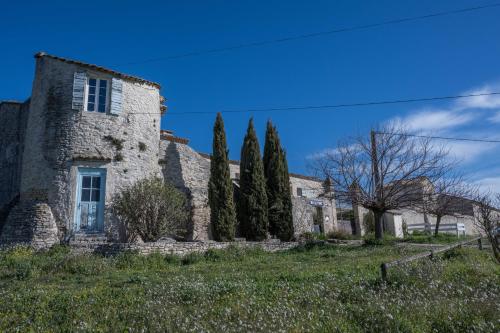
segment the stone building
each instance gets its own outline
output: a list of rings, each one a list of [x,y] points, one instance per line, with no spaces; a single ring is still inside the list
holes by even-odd
[[[188,139],[176,137],[171,131],[161,131],[160,154],[159,162],[162,167],[164,179],[170,182],[187,193],[191,204],[192,228],[191,233],[193,240],[204,240],[211,239],[210,216],[210,209],[208,205],[208,181],[210,173],[210,154],[197,152],[188,146]],[[331,194],[325,196],[322,181],[316,178],[292,173],[290,177],[292,192],[294,231],[296,236],[308,232],[329,232],[333,230],[336,224],[336,206]],[[235,191],[239,188],[239,161],[230,160],[230,172]]]
[[[440,232],[451,232],[459,234],[474,235],[480,233],[475,224],[477,203],[471,200],[459,197],[454,197],[443,194],[438,195],[434,194],[434,188],[431,182],[427,178],[423,178],[409,181],[406,186],[408,194],[407,200],[412,203],[407,205],[403,208],[391,210],[385,213],[383,217],[384,223],[384,231],[398,237],[403,237],[403,230],[405,229],[410,233],[416,230],[421,231],[434,231],[437,217],[427,212],[424,208],[429,205],[430,198],[433,197],[438,200],[442,198],[448,202],[450,214],[442,217],[440,223]],[[354,227],[354,234],[363,235],[369,231],[369,225],[374,223],[373,213],[360,205],[353,203]]]
[[[24,102],[8,101],[0,103],[0,219],[0,244],[29,243],[36,247],[46,247],[59,242],[82,237],[119,241],[122,230],[109,208],[112,195],[142,178],[155,175],[163,178],[185,192],[189,198],[191,214],[190,237],[195,240],[211,239],[207,196],[209,157],[194,151],[185,139],[175,137],[172,132],[160,131],[160,119],[165,110],[159,84],[97,66],[38,52],[35,56],[36,65],[31,97]],[[297,233],[318,230],[327,232],[333,229],[336,218],[334,201],[326,197],[318,197],[322,192],[321,181],[306,176],[292,175],[291,180],[294,192],[294,215]],[[231,171],[237,185],[237,163],[232,161]]]

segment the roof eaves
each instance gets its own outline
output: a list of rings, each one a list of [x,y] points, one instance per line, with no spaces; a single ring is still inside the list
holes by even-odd
[[[303,175],[294,173],[290,173],[290,176],[296,178],[318,182],[322,182],[322,180],[316,177]],[[200,152],[198,152],[199,155],[207,159],[211,159],[211,155],[206,153]],[[240,162],[236,160],[229,160],[229,163],[235,165],[239,165]]]
[[[107,68],[92,64],[90,64],[78,61],[52,55],[48,54],[44,52],[39,52],[35,54],[35,58],[41,58],[45,57],[57,60],[71,64],[73,64],[110,74],[124,79],[146,84],[151,85],[159,89],[161,88],[160,84],[155,82],[150,81],[137,77],[118,72]]]

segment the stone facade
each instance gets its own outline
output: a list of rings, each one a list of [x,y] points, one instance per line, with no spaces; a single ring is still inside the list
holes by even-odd
[[[9,217],[9,221],[2,230],[2,243],[9,244],[27,244],[37,249],[41,249],[49,247],[55,244],[59,243],[58,234],[58,229],[51,208],[47,203],[35,201],[24,200],[13,208],[10,212]]]
[[[27,243],[39,248],[47,247],[58,242],[79,239],[99,239],[94,243],[121,242],[121,228],[109,208],[114,195],[139,180],[151,176],[160,176],[187,194],[191,216],[189,228],[189,240],[212,240],[208,199],[208,184],[210,169],[210,157],[195,151],[187,145],[187,140],[175,137],[168,131],[160,131],[160,119],[164,110],[158,84],[89,64],[40,53],[35,55],[36,65],[31,97],[27,102],[0,102],[0,129],[3,133],[0,142],[0,209],[0,228],[4,225],[0,238],[1,244]],[[328,232],[334,229],[336,221],[335,202],[321,195],[322,185],[320,180],[304,176],[291,174],[296,237],[305,232]],[[83,235],[78,226],[82,180],[81,175],[84,170],[95,170],[103,175],[103,194],[99,202],[104,228],[93,235]],[[239,163],[231,160],[230,168],[235,188],[238,189]],[[106,99],[105,112],[92,111],[88,103],[91,98],[97,104]],[[100,96],[101,83],[109,89]]]
[[[47,228],[47,232],[56,232],[55,236],[61,240],[69,238],[73,233],[75,211],[76,179],[79,168],[99,168],[106,171],[104,227],[109,239],[119,239],[118,230],[109,211],[109,204],[114,193],[140,179],[149,175],[161,175],[158,163],[159,148],[160,106],[159,85],[136,79],[95,66],[41,54],[36,56],[36,67],[31,98],[30,99],[25,132],[19,130],[19,140],[12,143],[24,148],[21,159],[17,158],[18,164],[8,170],[21,169],[19,189],[20,198],[19,207],[24,207],[26,228],[20,230],[29,230],[33,222],[51,215],[58,228]],[[109,109],[104,113],[75,110],[72,106],[74,78],[76,72],[84,73],[89,77],[94,77],[110,81],[115,78],[119,78],[123,81],[121,114],[111,114]],[[15,208],[17,214],[10,214],[0,238],[0,242],[15,242],[14,238],[6,232],[20,223],[22,212]],[[40,204],[44,207],[43,216],[38,217]],[[30,234],[26,232],[27,237],[16,234],[19,239],[24,241]],[[1,178],[4,182],[9,175],[2,173]],[[140,143],[143,149],[138,148]]]
[[[188,196],[190,208],[190,215],[189,238],[193,240],[204,240],[211,239],[210,216],[210,209],[208,205],[208,183],[210,172],[210,162],[199,154],[186,144],[172,141],[164,137],[160,144],[160,163],[164,179],[168,181],[181,190]]]
[[[433,231],[436,221],[436,217],[431,215],[425,214],[417,210],[409,208],[404,208],[406,209],[392,210],[383,215],[385,220],[390,221],[393,215],[400,215],[403,224],[407,226],[428,224]],[[441,220],[441,225],[446,224],[450,224],[463,223],[465,227],[465,233],[468,235],[475,235],[480,233],[475,224],[475,215],[472,204],[470,213],[464,214],[458,214],[454,216],[444,216]],[[370,210],[363,208],[364,207],[353,205],[355,219],[354,220],[356,228],[356,234],[361,236],[366,234],[366,222],[369,218],[373,219],[373,215]],[[392,227],[387,226],[387,230]]]
[[[24,139],[29,108],[29,100],[23,103],[14,101],[0,102],[0,133],[3,133],[0,137],[0,232],[9,212],[10,208],[14,205],[20,191],[21,175],[22,158],[24,147]]]
[[[208,183],[210,172],[210,158],[208,154],[198,153],[187,145],[187,140],[174,137],[171,133],[163,136],[160,145],[160,161],[164,178],[186,193],[190,199],[191,209],[191,224],[190,229],[193,240],[207,240],[212,239],[210,224],[210,209],[208,203]],[[334,230],[336,223],[336,209],[335,200],[323,196],[323,188],[321,180],[306,176],[291,174],[290,179],[292,194],[294,229],[295,236],[297,237],[306,232],[322,232],[327,233]],[[230,161],[230,174],[237,191],[240,170],[238,161]]]

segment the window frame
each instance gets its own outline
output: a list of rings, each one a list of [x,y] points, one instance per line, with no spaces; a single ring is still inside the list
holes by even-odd
[[[110,106],[111,84],[112,79],[108,78],[104,78],[96,75],[87,75],[87,78],[85,86],[84,111],[92,113],[105,114],[109,113]],[[88,110],[89,97],[90,85],[90,80],[95,78],[96,82],[96,87],[94,105],[94,110],[92,111]],[[99,92],[101,85],[101,81],[106,81],[106,90],[105,105],[104,112],[98,111],[99,104],[100,100]]]

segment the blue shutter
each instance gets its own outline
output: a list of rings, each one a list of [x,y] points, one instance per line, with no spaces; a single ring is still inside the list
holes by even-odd
[[[86,73],[82,72],[75,72],[74,75],[73,89],[72,104],[72,109],[77,110],[83,110],[84,104],[84,94],[86,82]]]
[[[123,84],[122,80],[114,78],[112,78],[111,97],[110,113],[113,114],[117,114],[115,115],[121,114],[122,110],[122,90]]]

